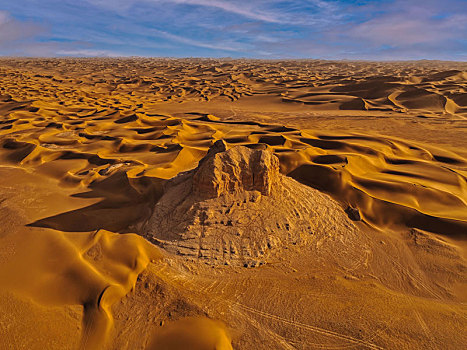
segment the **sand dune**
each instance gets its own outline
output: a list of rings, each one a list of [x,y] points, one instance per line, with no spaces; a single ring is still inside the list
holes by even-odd
[[[216,139],[224,139],[230,146],[241,145],[253,147],[257,144],[265,144],[274,151],[281,161],[281,171],[303,182],[332,194],[347,205],[358,206],[367,220],[378,225],[399,223],[446,234],[459,234],[467,229],[466,159],[454,153],[429,145],[382,136],[353,133],[333,134],[310,129],[282,128],[278,125],[257,123],[222,121],[214,116],[194,113],[180,117],[149,115],[137,113],[126,116],[112,114],[107,120],[108,111],[81,111],[77,115],[65,108],[54,111],[50,106],[46,112],[50,115],[39,122],[34,118],[42,109],[35,112],[10,112],[4,123],[9,126],[1,144],[1,155],[5,162],[52,176],[67,186],[88,185],[115,172],[124,170],[131,179],[145,177],[167,179],[193,167]]]
[[[355,346],[359,348],[461,348],[462,340],[455,336],[465,333],[467,201],[467,98],[467,65],[463,63],[430,62],[368,63],[363,62],[210,60],[88,59],[1,59],[0,64],[0,215],[3,223],[1,231],[0,304],[5,309],[14,304],[13,319],[35,319],[51,325],[50,337],[28,322],[29,337],[17,336],[25,331],[20,324],[0,317],[0,348],[85,348],[134,349],[199,343],[201,349],[216,343],[221,348],[256,349],[259,343],[266,348],[314,348]],[[271,152],[279,159],[280,172],[306,186],[307,198],[322,198],[314,204],[300,199],[295,208],[316,206],[319,219],[306,219],[323,228],[321,236],[313,236],[306,245],[296,244],[294,231],[283,225],[272,233],[283,246],[276,255],[256,254],[254,269],[246,268],[242,259],[210,261],[176,254],[177,249],[159,249],[145,240],[145,224],[167,197],[168,179],[194,168],[217,140],[223,140],[228,150],[240,146]],[[292,210],[284,220],[302,230]],[[277,199],[271,199],[268,212],[273,212]],[[158,236],[158,220],[151,232]],[[190,209],[174,205],[171,211]],[[199,334],[186,331],[194,326]],[[216,231],[227,221],[211,228]],[[334,230],[348,233],[340,237]],[[31,338],[42,339],[32,345]]]

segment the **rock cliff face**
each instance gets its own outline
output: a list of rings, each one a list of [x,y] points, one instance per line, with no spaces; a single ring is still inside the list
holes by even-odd
[[[330,197],[280,174],[278,158],[267,150],[256,150],[240,146],[227,150],[223,141],[217,141],[195,169],[178,175],[167,183],[164,194],[155,207],[153,214],[143,227],[143,235],[172,253],[185,256],[189,259],[198,259],[212,265],[220,264],[253,267],[265,263],[284,248],[316,244],[329,237],[342,243],[355,235],[355,227],[340,207]]]
[[[219,197],[224,194],[238,194],[248,191],[257,191],[266,196],[270,196],[274,189],[280,186],[281,178],[279,172],[279,160],[270,152],[262,150],[254,150],[244,147],[237,147],[227,151],[223,141],[217,141],[197,168],[193,175],[193,183],[192,187],[193,193],[210,198],[214,198]]]

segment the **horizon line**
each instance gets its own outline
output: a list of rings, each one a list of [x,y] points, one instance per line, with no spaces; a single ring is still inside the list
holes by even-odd
[[[265,58],[243,57],[234,58],[229,56],[221,57],[197,56],[175,57],[177,56],[138,56],[140,55],[124,56],[16,56],[0,55],[0,59],[70,59],[105,59],[109,60],[114,59],[155,59],[178,60],[188,60],[192,59],[205,60],[243,61],[317,61],[340,62],[418,62],[422,61],[431,62],[442,62],[463,63],[467,63],[467,60],[463,61],[446,59],[426,59],[422,58],[416,59],[370,59],[360,58],[362,59],[338,58],[334,59],[328,58],[313,58],[309,57],[297,58]]]

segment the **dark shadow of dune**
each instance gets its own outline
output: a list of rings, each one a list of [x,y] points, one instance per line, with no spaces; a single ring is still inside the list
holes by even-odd
[[[329,194],[335,199],[345,206],[350,205],[359,208],[365,221],[379,227],[388,227],[402,225],[411,228],[416,228],[462,240],[467,240],[467,222],[423,213],[413,208],[376,198],[354,187],[347,182],[343,181],[341,173],[321,164],[303,164],[287,174],[287,175],[304,184]]]
[[[73,195],[73,197],[84,198],[103,198],[99,202],[86,207],[74,210],[38,220],[26,226],[49,228],[67,232],[83,232],[101,229],[117,232],[124,233],[132,231],[130,226],[141,221],[150,215],[155,204],[162,194],[162,187],[165,180],[154,178],[144,177],[129,179],[124,171],[120,171],[100,181],[95,181],[89,186],[90,191]]]

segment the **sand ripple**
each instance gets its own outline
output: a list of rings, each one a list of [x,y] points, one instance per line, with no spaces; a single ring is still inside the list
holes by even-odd
[[[4,222],[0,237],[5,248],[0,255],[0,280],[6,287],[44,303],[82,305],[84,312],[80,341],[89,347],[100,348],[112,324],[111,306],[134,288],[138,276],[159,253],[139,236],[119,233],[138,232],[138,223],[149,217],[167,179],[194,167],[216,140],[224,140],[228,146],[268,147],[280,158],[280,171],[305,184],[330,194],[344,207],[358,208],[364,221],[377,228],[411,227],[456,238],[465,238],[467,231],[467,161],[463,148],[456,152],[441,145],[364,130],[331,131],[327,128],[310,128],[311,122],[301,128],[292,122],[294,108],[301,112],[356,116],[363,130],[369,114],[386,118],[401,114],[406,119],[401,129],[420,119],[434,120],[432,125],[461,130],[467,116],[467,66],[463,63],[376,63],[304,61],[300,62],[211,61],[201,60],[180,61],[177,65],[168,60],[26,60],[2,59],[0,69],[0,163],[2,178],[0,216]],[[233,106],[248,106],[262,116],[255,119],[234,110]],[[289,105],[287,119],[276,118]],[[205,106],[215,106],[210,113],[200,112]],[[167,327],[168,334],[177,329],[176,325]],[[416,229],[412,234],[426,237]],[[233,112],[228,118],[222,109]],[[171,337],[158,342],[173,341]]]
[[[212,143],[219,139],[225,140],[229,146],[242,145],[253,147],[263,144],[271,148],[281,161],[281,171],[304,183],[329,193],[341,203],[359,208],[365,220],[379,226],[402,224],[444,234],[460,235],[467,229],[467,160],[459,155],[437,147],[395,138],[357,133],[335,134],[309,129],[284,128],[279,125],[250,122],[227,122],[208,114],[188,113],[178,117],[135,113],[131,114],[110,109],[79,111],[42,103],[36,112],[27,111],[37,104],[32,102],[29,107],[16,108],[9,112],[1,123],[9,128],[1,130],[0,155],[4,162],[49,175],[61,181],[64,186],[87,186],[116,172],[125,171],[129,178],[154,178],[167,179],[193,167]],[[25,103],[9,99],[3,105],[24,106]]]

